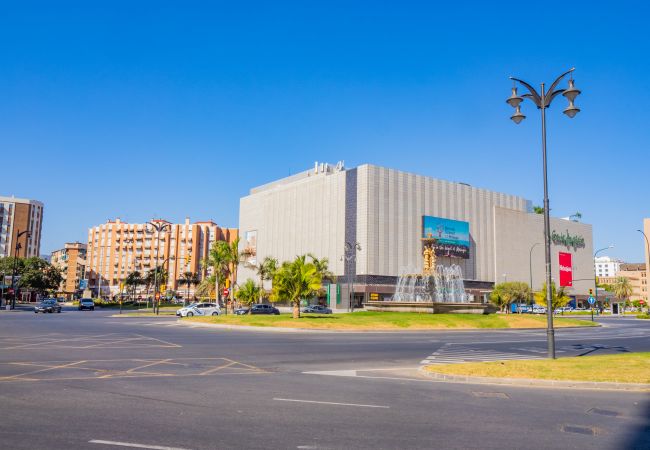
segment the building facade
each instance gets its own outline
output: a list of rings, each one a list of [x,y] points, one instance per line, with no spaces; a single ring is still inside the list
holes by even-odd
[[[533,288],[540,289],[544,276],[544,246],[532,247],[543,240],[543,216],[531,213],[531,202],[521,197],[367,164],[346,170],[341,163],[334,166],[317,163],[313,169],[253,189],[240,200],[240,227],[242,251],[254,248],[255,259],[240,266],[239,279],[255,278],[254,265],[266,256],[276,257],[280,262],[307,253],[328,258],[332,272],[343,282],[353,278],[353,289],[360,302],[392,295],[399,275],[422,272],[422,240],[426,234],[445,233],[457,226],[459,236],[436,248],[438,266],[458,265],[462,271],[466,289],[475,297],[485,297],[494,284],[503,281],[529,281],[533,272]],[[559,282],[559,254],[569,254],[573,280],[593,279],[592,230],[590,225],[559,219],[551,219],[555,238],[553,242],[553,277]],[[587,295],[589,282],[577,281],[569,288],[576,294]],[[357,249],[352,258],[345,252],[346,242]]]
[[[43,203],[34,200],[0,196],[0,257],[17,256],[22,258],[39,256],[40,252],[43,212]],[[25,231],[29,232],[22,234]]]
[[[622,261],[606,256],[596,257],[594,263],[594,269],[597,277],[615,277],[620,268]]]
[[[189,218],[180,224],[175,224],[159,219],[151,221],[160,229],[159,233],[150,223],[130,224],[117,219],[89,229],[88,238],[87,271],[88,286],[94,293],[101,292],[102,296],[119,294],[129,273],[138,270],[143,276],[157,266],[163,267],[168,276],[166,289],[178,290],[180,286],[179,280],[186,271],[198,274],[201,279],[206,275],[206,270],[201,267],[201,261],[207,258],[210,248],[214,242],[219,240],[231,242],[239,235],[237,229],[219,227],[213,221],[190,223]],[[181,292],[186,293],[184,286]]]
[[[87,245],[79,242],[66,243],[63,249],[53,251],[50,257],[50,262],[61,271],[63,279],[58,292],[63,295],[70,301],[85,288],[84,283],[86,268],[86,259]]]
[[[622,263],[620,269],[615,278],[627,278],[629,281],[632,288],[632,295],[630,296],[630,300],[648,300],[647,274],[646,265],[645,263]]]

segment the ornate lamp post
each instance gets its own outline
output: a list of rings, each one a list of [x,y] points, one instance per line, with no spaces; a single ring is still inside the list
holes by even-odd
[[[574,79],[570,78],[567,89],[556,89],[561,80],[567,75],[572,74],[574,67],[558,77],[546,92],[545,83],[541,83],[541,88],[539,94],[529,83],[513,77],[509,78],[513,80],[512,95],[505,101],[516,110],[511,119],[518,125],[526,116],[521,113],[520,106],[524,99],[532,101],[541,112],[542,149],[544,194],[544,229],[546,274],[547,320],[547,337],[548,357],[555,360],[555,344],[553,322],[551,266],[550,213],[548,194],[547,158],[546,141],[546,124],[545,111],[557,95],[562,94],[569,102],[568,107],[563,111],[569,118],[573,118],[581,110],[574,105],[574,100],[581,92],[574,87]],[[517,83],[522,85],[530,92],[521,96],[517,94]]]
[[[352,278],[352,267],[355,267],[355,273],[356,275],[356,252],[361,250],[361,245],[357,242],[352,243],[350,242],[345,242],[344,255],[345,260],[348,265],[347,281],[348,287],[348,294],[349,298],[348,307],[348,311],[353,311],[354,307],[352,303],[354,302],[353,284],[354,280]]]
[[[650,243],[647,236],[644,231],[640,230],[636,230],[641,233],[644,237],[646,242],[646,250],[648,255],[650,256]],[[650,312],[650,294],[649,294],[646,299],[646,305],[648,309],[649,314]]]
[[[156,243],[155,256],[154,279],[154,311],[159,314],[160,301],[156,299],[158,292],[158,261],[159,249],[160,233],[168,228],[169,224],[165,222],[155,221],[153,220],[147,223],[152,226],[156,231]]]

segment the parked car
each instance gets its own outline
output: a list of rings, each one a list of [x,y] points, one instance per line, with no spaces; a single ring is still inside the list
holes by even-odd
[[[332,310],[331,309],[321,305],[313,305],[303,308],[302,312],[305,313],[309,313],[328,314],[332,314]]]
[[[82,310],[87,309],[93,311],[94,309],[94,302],[92,298],[83,298],[79,300],[78,310]]]
[[[35,306],[34,311],[36,313],[40,312],[45,313],[51,313],[55,312],[60,313],[63,308],[57,303],[56,299],[45,299],[39,304]]]
[[[181,308],[176,311],[176,316],[181,317],[204,316],[218,316],[221,312],[219,306],[215,303],[204,303],[193,303],[185,307]]]
[[[251,314],[268,314],[279,315],[280,313],[279,309],[276,308],[271,305],[263,304],[257,304],[252,306],[252,308],[246,308],[242,308],[235,310],[235,314],[240,315],[244,315],[249,313],[249,309],[252,309]]]

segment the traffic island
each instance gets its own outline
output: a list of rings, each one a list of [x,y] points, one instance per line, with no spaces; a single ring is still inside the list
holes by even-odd
[[[353,313],[329,314],[302,314],[300,319],[294,319],[288,314],[282,314],[277,316],[255,315],[223,315],[207,317],[182,318],[181,323],[211,325],[233,328],[238,326],[268,328],[275,328],[315,330],[375,331],[408,330],[414,331],[459,329],[463,330],[480,329],[541,329],[546,327],[546,317],[516,314],[510,315],[433,314],[385,312],[357,312]],[[576,319],[555,319],[555,327],[570,327],[599,326],[589,321]]]
[[[553,360],[521,360],[452,364],[424,366],[421,370],[426,376],[442,381],[478,384],[492,384],[522,386],[553,387],[616,390],[633,390],[650,391],[650,353],[627,353],[614,355],[572,357]]]

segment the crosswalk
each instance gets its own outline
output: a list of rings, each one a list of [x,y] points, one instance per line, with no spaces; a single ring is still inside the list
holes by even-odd
[[[535,355],[510,352],[506,352],[488,349],[484,350],[470,348],[456,345],[452,346],[447,344],[419,363],[425,365],[436,364],[454,364],[468,362],[484,362],[504,360],[522,360],[545,359],[540,355]]]

